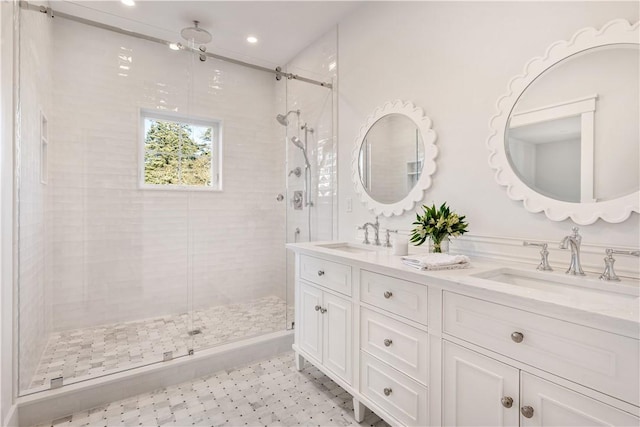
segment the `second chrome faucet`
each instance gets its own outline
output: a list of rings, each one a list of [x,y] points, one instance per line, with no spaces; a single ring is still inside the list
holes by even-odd
[[[571,248],[571,258],[569,267],[566,273],[573,275],[585,275],[580,262],[580,249],[582,237],[579,233],[579,227],[572,227],[572,234],[564,237],[560,244],[560,249],[564,249]]]

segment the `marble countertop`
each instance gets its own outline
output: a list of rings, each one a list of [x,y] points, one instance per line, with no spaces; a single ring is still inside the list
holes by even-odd
[[[286,244],[287,248],[296,252],[319,256],[337,262],[348,263],[361,268],[369,268],[379,273],[392,275],[405,279],[455,292],[463,292],[481,298],[500,299],[500,302],[515,304],[518,308],[605,330],[640,340],[640,280],[624,278],[621,282],[600,282],[598,275],[592,274],[582,277],[567,277],[564,271],[538,272],[535,265],[512,262],[495,262],[489,259],[472,258],[470,267],[465,269],[432,271],[418,270],[403,263],[400,256],[395,255],[387,248],[355,253],[319,246],[340,243],[338,242],[308,242]],[[480,277],[499,269],[507,269],[504,271],[529,272],[538,277],[549,278],[550,285],[538,290],[534,287],[514,285]],[[426,248],[410,247],[410,254],[426,254]],[[348,243],[356,247],[363,245]]]

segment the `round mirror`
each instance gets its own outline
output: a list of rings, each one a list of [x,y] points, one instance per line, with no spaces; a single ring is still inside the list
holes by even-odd
[[[392,204],[400,201],[407,196],[417,183],[422,172],[424,161],[424,144],[418,128],[410,118],[401,114],[389,114],[376,121],[368,131],[360,147],[358,166],[360,179],[365,191],[375,200],[384,204]]]
[[[438,153],[434,143],[436,138],[435,132],[431,128],[431,122],[421,109],[408,102],[396,101],[387,103],[372,114],[356,139],[352,167],[354,184],[364,203],[377,214],[388,216],[402,213],[413,208],[415,203],[423,198],[423,193],[431,184],[431,176],[435,171],[435,158]]]
[[[626,20],[613,20],[599,30],[588,28],[580,30],[568,41],[555,42],[542,57],[533,58],[526,66],[524,73],[511,80],[507,94],[498,100],[498,114],[491,119],[492,132],[488,141],[490,152],[489,163],[495,170],[498,183],[507,187],[507,193],[513,200],[522,200],[526,209],[532,212],[544,211],[550,219],[560,221],[569,218],[579,224],[591,224],[600,218],[613,223],[626,220],[632,212],[640,212],[640,136],[640,91],[638,77],[640,73],[640,48],[638,24],[632,25]]]
[[[639,82],[640,70],[640,45],[618,44],[590,49],[560,61],[541,74],[520,96],[511,113],[505,137],[505,147],[510,164],[520,179],[532,190],[556,200],[575,203],[611,200],[640,191],[639,167],[640,163],[640,102]]]

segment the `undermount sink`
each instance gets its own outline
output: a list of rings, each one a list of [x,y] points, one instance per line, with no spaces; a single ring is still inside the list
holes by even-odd
[[[345,252],[358,254],[375,252],[381,249],[378,247],[369,247],[362,244],[358,244],[345,242],[336,242],[338,243],[318,244],[317,247]]]
[[[470,275],[474,277],[528,289],[543,291],[565,296],[597,301],[605,298],[610,301],[614,299],[621,302],[637,300],[640,292],[637,281],[632,284],[621,282],[605,282],[593,277],[571,276],[556,272],[527,271],[509,268],[501,268]]]

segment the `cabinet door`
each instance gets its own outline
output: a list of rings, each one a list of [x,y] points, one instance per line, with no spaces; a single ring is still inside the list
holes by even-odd
[[[518,426],[519,418],[519,377],[517,369],[444,340],[443,345],[443,421],[446,426]]]
[[[331,294],[325,293],[324,296],[323,307],[326,311],[322,314],[323,318],[324,337],[323,344],[323,365],[342,378],[348,384],[352,384],[352,305],[350,301],[344,299]]]
[[[322,361],[322,315],[320,309],[322,306],[322,291],[301,281],[299,289],[300,292],[299,301],[300,306],[296,309],[299,310],[299,347],[320,362]]]
[[[582,427],[589,426],[640,426],[640,420],[634,416],[601,402],[525,372],[521,372],[521,408],[528,407],[529,411],[523,411],[521,418],[521,426],[578,426]]]

